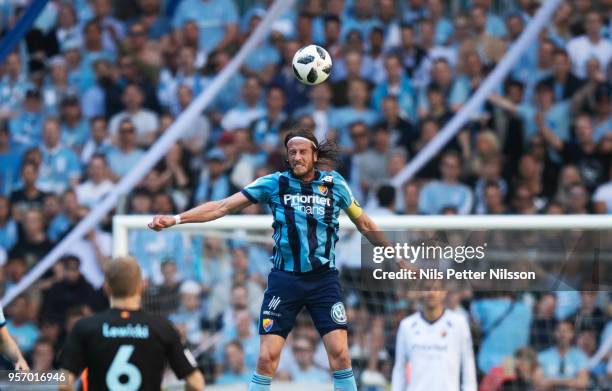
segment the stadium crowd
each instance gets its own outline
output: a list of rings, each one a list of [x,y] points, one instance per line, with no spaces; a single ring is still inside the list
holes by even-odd
[[[559,214],[612,213],[612,83],[612,5],[610,1],[582,0],[562,2],[548,26],[529,46],[509,75],[450,143],[399,191],[387,184],[457,113],[521,34],[540,4],[534,0],[467,0],[456,2],[437,0],[304,0],[274,23],[269,38],[262,42],[204,112],[194,119],[180,139],[115,210],[116,214],[172,214],[197,204],[226,197],[262,175],[285,168],[283,133],[297,125],[313,129],[318,138],[335,139],[343,155],[338,169],[350,183],[353,193],[372,215],[459,214]],[[51,0],[19,46],[0,66],[0,276],[3,291],[15,285],[111,190],[223,68],[259,24],[270,1],[194,0]],[[187,242],[176,230],[159,234],[144,230],[131,233],[130,248],[147,274],[146,309],[169,316],[197,356],[209,382],[224,384],[249,381],[258,352],[257,319],[269,265],[270,245],[249,243],[243,239],[195,236]],[[459,290],[448,294],[448,308],[465,314],[479,336],[475,340],[482,390],[499,390],[529,381],[538,366],[551,378],[590,377],[592,388],[612,377],[609,357],[612,335],[610,292],[569,292],[483,297]],[[108,305],[101,291],[103,265],[110,259],[112,214],[73,247],[43,278],[6,308],[9,329],[36,369],[52,369],[64,335],[79,318]],[[395,333],[399,320],[419,308],[414,294],[390,301],[372,320],[372,304],[358,294],[351,278],[346,279],[351,355],[364,390],[382,390],[390,379]],[[317,333],[305,315],[289,338],[277,376],[284,379],[330,382],[328,367]],[[290,63],[297,49],[312,42],[327,48],[335,64],[329,81],[312,88],[296,81]],[[5,35],[14,25],[29,2],[0,1],[0,27]],[[244,210],[245,214],[267,213],[259,203]]]

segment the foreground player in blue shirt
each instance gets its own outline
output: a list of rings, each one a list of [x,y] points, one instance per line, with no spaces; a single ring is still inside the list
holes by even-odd
[[[325,142],[320,144],[310,130],[298,130],[288,134],[285,139],[289,168],[286,172],[278,172],[259,178],[234,195],[219,201],[208,202],[175,216],[155,216],[149,227],[157,231],[182,223],[207,222],[237,211],[253,203],[266,202],[272,211],[275,244],[272,257],[273,268],[269,276],[259,321],[260,351],[256,371],[251,380],[249,391],[268,391],[279,362],[281,350],[299,312],[305,306],[308,310],[318,331],[322,337],[333,373],[334,391],[357,391],[351,366],[347,338],[347,319],[335,262],[334,248],[338,237],[338,217],[341,209],[345,211],[361,233],[374,245],[387,245],[386,240],[376,225],[363,211],[354,199],[344,178],[335,171],[321,171],[317,169],[320,165],[330,166],[336,159],[336,150],[333,144]]]

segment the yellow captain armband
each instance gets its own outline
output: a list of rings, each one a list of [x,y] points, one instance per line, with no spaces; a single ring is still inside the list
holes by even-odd
[[[359,217],[363,214],[363,211],[359,204],[356,200],[353,200],[353,201],[349,207],[345,209],[346,214],[353,220]]]

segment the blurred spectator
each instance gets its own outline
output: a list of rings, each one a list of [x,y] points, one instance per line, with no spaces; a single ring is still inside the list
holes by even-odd
[[[55,353],[54,347],[52,341],[43,338],[39,338],[35,343],[33,348],[31,361],[32,361],[31,369],[34,371],[50,371],[56,368],[54,363]]]
[[[395,188],[390,185],[381,185],[376,192],[376,197],[377,205],[370,208],[365,208],[369,215],[376,216],[384,216],[395,215]]]
[[[337,139],[339,145],[343,148],[350,148],[349,131],[348,127],[355,122],[362,121],[368,126],[373,126],[379,119],[379,115],[373,110],[368,107],[368,87],[366,81],[361,79],[355,79],[348,82],[348,91],[347,95],[349,104],[339,108],[335,111],[332,122],[330,126],[336,129],[338,133]]]
[[[63,280],[56,282],[47,290],[43,294],[43,301],[41,309],[41,314],[44,318],[56,321],[60,324],[63,324],[66,309],[79,305],[85,305],[92,309],[99,309],[100,300],[97,293],[92,286],[88,283],[80,272],[81,261],[77,257],[68,255],[59,260],[64,264],[65,275]]]
[[[176,325],[181,325],[185,330],[185,334],[187,345],[191,347],[196,347],[204,342],[204,335],[202,329],[201,305],[200,302],[201,287],[194,281],[188,280],[181,283],[179,291],[180,295],[180,306],[177,311],[169,315],[169,319]]]
[[[198,184],[194,192],[193,204],[197,204],[208,201],[223,199],[231,194],[232,186],[226,173],[226,157],[224,152],[219,149],[214,149],[207,153],[207,167],[201,173]]]
[[[292,346],[295,359],[297,365],[292,368],[293,370],[290,372],[291,380],[295,382],[324,383],[330,383],[330,375],[327,371],[316,366],[314,362],[314,347],[312,341],[303,337],[297,337]]]
[[[499,184],[495,182],[487,182],[484,186],[483,193],[483,197],[484,201],[483,208],[486,214],[505,214],[509,213],[509,209],[504,200],[504,196],[501,189]]]
[[[5,118],[19,111],[23,100],[26,95],[26,91],[28,84],[28,76],[22,66],[20,56],[17,52],[12,52],[7,56],[4,68],[4,72],[0,79],[0,95],[1,99],[0,110],[0,115]],[[16,133],[13,137],[18,136]]]
[[[78,154],[83,148],[90,136],[90,126],[89,122],[82,118],[80,105],[76,96],[70,96],[61,101],[61,122],[62,144],[66,147],[70,148]]]
[[[150,284],[148,285],[143,298],[145,310],[159,314],[166,317],[178,310],[180,297],[179,292],[181,283],[177,275],[177,266],[175,262],[171,260],[166,260],[161,263],[161,272],[163,279],[162,284]]]
[[[561,2],[554,15],[552,20],[552,24],[548,26],[548,34],[555,44],[560,47],[564,47],[571,38],[570,25],[569,20],[572,15],[572,6],[567,2]]]
[[[244,309],[235,312],[235,330],[222,330],[223,336],[218,348],[217,357],[219,363],[223,362],[223,351],[222,347],[225,346],[233,340],[237,340],[241,343],[244,356],[244,363],[249,370],[254,370],[256,366],[259,352],[259,337],[254,324],[253,319],[248,310]]]
[[[235,340],[228,343],[224,348],[225,354],[225,362],[226,370],[219,376],[215,382],[215,384],[221,385],[238,384],[245,384],[250,381],[252,374],[252,368],[248,368],[245,364],[245,359],[243,346],[239,341]]]
[[[467,214],[471,212],[473,201],[473,196],[471,190],[466,186],[459,182],[459,178],[461,171],[461,162],[457,154],[453,152],[447,152],[442,158],[440,165],[440,169],[442,173],[442,180],[436,180],[431,182],[424,186],[420,194],[419,201],[419,209],[420,213],[429,214],[437,214],[441,213],[442,209],[449,206],[457,208],[459,214]]]
[[[554,50],[553,64],[552,66],[553,74],[544,80],[554,86],[553,87],[556,101],[569,99],[577,93],[584,84],[583,80],[574,75],[571,69],[571,59],[566,51],[559,49]]]
[[[571,322],[565,321],[560,321],[556,328],[554,336],[555,336],[556,345],[542,352],[538,355],[538,359],[543,371],[542,378],[540,381],[543,387],[554,388],[585,389],[589,383],[588,369],[587,368],[588,360],[587,356],[574,345],[574,328]]]
[[[598,61],[601,72],[605,72],[609,63],[612,59],[612,43],[601,36],[602,22],[602,15],[597,11],[593,10],[588,13],[584,22],[585,34],[570,40],[567,44],[567,49],[573,65],[576,75],[583,78],[586,77],[586,65],[588,60],[595,57]]]
[[[351,50],[346,52],[341,63],[335,66],[341,69],[334,69],[334,73],[332,73],[332,78],[339,81],[333,82],[333,104],[336,106],[344,106],[349,104],[348,95],[349,87],[349,83],[354,80],[366,79],[371,73],[363,54],[360,50]],[[368,80],[368,91],[372,87]]]
[[[47,254],[52,249],[53,245],[46,235],[44,228],[44,218],[40,209],[30,209],[23,215],[22,228],[18,240],[10,253],[10,257],[15,257],[24,259],[29,268],[33,266]]]
[[[254,121],[251,125],[253,142],[260,148],[266,151],[270,152],[277,148],[279,144],[279,137],[281,124],[287,120],[287,114],[283,111],[286,101],[283,89],[278,86],[269,86],[266,98],[266,112],[259,118]],[[319,95],[325,92],[315,92],[314,89],[310,96]],[[321,103],[322,107],[318,108],[320,110],[325,110],[327,106],[325,103]],[[326,89],[319,88],[320,91],[325,91]],[[327,104],[330,102],[327,99]],[[325,98],[319,99],[324,100]],[[322,115],[325,116],[324,112]]]
[[[91,135],[86,142],[82,150],[81,157],[81,164],[88,164],[93,156],[97,154],[106,157],[112,148],[111,141],[108,134],[107,123],[103,117],[94,117],[90,120],[91,126]]]
[[[77,223],[80,219],[80,206],[76,194],[73,190],[67,190],[62,196],[62,203],[61,212],[53,217],[49,224],[47,232],[52,241],[57,241]]]
[[[377,125],[372,136],[372,146],[362,154],[357,168],[360,174],[360,188],[364,195],[371,191],[373,194],[377,187],[388,179],[387,174],[387,168],[390,149],[390,131],[381,125]]]
[[[157,92],[160,102],[166,109],[171,111],[175,115],[181,112],[185,107],[181,105],[179,91],[180,86],[185,86],[189,87],[195,96],[199,95],[207,83],[206,78],[201,74],[196,66],[196,53],[193,48],[186,46],[178,50],[177,67],[176,71],[166,66],[161,72]]]
[[[107,155],[107,161],[109,162],[110,168],[115,177],[117,178],[121,177],[128,172],[130,168],[136,165],[140,159],[144,156],[144,152],[136,146],[136,128],[130,119],[124,119],[118,126],[118,139],[117,146],[112,148]]]
[[[551,346],[554,342],[553,337],[557,322],[555,315],[556,296],[551,293],[543,293],[536,304],[533,322],[532,322],[530,334],[530,346],[534,348],[537,351],[541,351]]]
[[[75,191],[80,204],[91,208],[104,198],[104,196],[112,190],[114,186],[113,182],[108,179],[108,169],[105,157],[101,155],[94,155],[89,162],[87,180],[76,187]]]
[[[577,311],[570,318],[575,328],[576,333],[579,333],[583,330],[592,330],[595,334],[595,339],[598,339],[604,328],[606,316],[604,312],[597,304],[598,292],[590,290],[594,288],[583,286],[580,293],[580,305]]]
[[[38,209],[42,208],[44,198],[47,194],[39,189],[37,184],[39,176],[38,166],[34,163],[26,160],[21,167],[21,181],[22,185],[20,189],[12,192],[10,197],[11,205],[12,203],[13,216],[17,221],[21,221],[25,213],[31,209]]]
[[[513,356],[508,358],[501,366],[493,368],[482,380],[478,391],[501,391],[528,390],[537,389],[539,379],[541,371],[538,364],[537,353],[529,347],[522,347],[517,349]]]
[[[124,120],[129,119],[133,125],[136,133],[136,144],[140,146],[149,146],[155,138],[155,133],[159,126],[159,120],[157,114],[147,109],[143,108],[144,97],[142,89],[137,84],[128,84],[125,88],[123,93],[122,100],[125,106],[125,110],[114,115],[109,122],[109,126],[110,132],[113,136],[117,135],[120,130]]]
[[[169,33],[171,28],[170,22],[162,12],[162,5],[160,0],[140,0],[139,5],[142,12],[141,20],[147,31],[148,37],[152,40],[160,39]]]
[[[527,345],[529,337],[529,327],[532,317],[531,309],[524,303],[508,294],[501,294],[493,297],[473,300],[471,304],[470,312],[483,335],[477,357],[477,367],[484,372],[488,372],[494,367],[501,364],[504,358],[510,355],[519,347]]]
[[[378,84],[372,94],[372,107],[379,112],[382,108],[383,100],[386,96],[392,96],[396,97],[400,110],[400,116],[407,118],[415,117],[416,109],[415,96],[412,86],[408,77],[404,75],[401,58],[399,55],[393,54],[385,56],[384,64],[386,73],[386,80]]]
[[[11,144],[17,147],[24,149],[40,145],[42,138],[42,130],[45,119],[44,113],[42,109],[42,104],[40,92],[38,90],[28,89],[23,100],[23,109],[18,111],[16,116],[9,120],[9,125],[11,140]]]
[[[586,185],[591,189],[600,181],[608,171],[610,166],[610,159],[603,155],[598,149],[593,138],[593,130],[591,118],[586,115],[578,115],[575,120],[575,130],[576,138],[575,142],[570,142],[562,139],[556,135],[546,126],[541,127],[541,132],[545,139],[553,148],[561,153],[564,161],[569,164],[573,164],[579,167],[581,176],[584,180]]]
[[[180,3],[175,12],[172,22],[175,32],[187,22],[192,20],[197,22],[199,30],[199,44],[202,49],[209,53],[215,50],[222,50],[233,45],[236,41],[238,34],[238,15],[234,2],[229,2],[221,0],[209,0],[205,1],[197,0],[187,0]]]
[[[413,124],[409,121],[407,116],[402,116],[400,112],[398,100],[392,96],[388,96],[383,99],[382,106],[383,119],[382,123],[391,133],[391,144],[399,147],[402,146],[411,157],[414,153],[414,145],[418,137],[418,133]]]
[[[29,354],[33,349],[39,334],[39,330],[32,320],[32,316],[33,304],[29,296],[22,294],[14,299],[10,306],[5,310],[8,318],[6,326],[21,351],[25,354]]]
[[[495,28],[490,28],[490,24],[496,24],[505,30],[505,24],[501,21],[495,23],[496,17],[490,18],[494,15],[487,14],[487,10],[482,6],[476,5],[470,9],[470,21],[472,29],[472,36],[465,41],[462,45],[459,52],[459,59],[465,58],[465,53],[471,51],[476,51],[481,54],[483,63],[489,65],[498,63],[504,54],[506,49],[505,43],[499,37],[503,36],[505,32],[501,34],[497,31],[490,32]]]
[[[420,185],[416,182],[412,181],[405,184],[403,189],[404,191],[404,207],[403,214],[414,215],[418,214],[418,204],[420,196]]]
[[[183,132],[180,139],[187,150],[194,154],[200,154],[209,141],[211,130],[211,126],[207,117],[203,115],[198,115],[193,119],[187,131]],[[178,96],[179,113],[183,112],[193,101],[194,97],[194,92],[191,86],[185,85],[180,85],[177,92]]]
[[[474,186],[475,204],[475,213],[485,213],[487,210],[487,199],[486,188],[490,183],[494,184],[500,193],[501,200],[505,199],[508,192],[508,185],[501,175],[502,163],[499,156],[492,156],[482,162],[482,166],[479,173],[478,178]],[[492,205],[497,212],[495,213],[500,213],[499,204],[494,202]],[[489,195],[493,196],[488,200],[498,200],[494,193]]]
[[[240,128],[247,128],[251,123],[251,122],[265,114],[262,99],[262,90],[260,82],[257,78],[251,77],[245,80],[242,90],[242,99],[235,107],[227,112],[223,118],[221,124],[224,130],[234,130]]]
[[[73,150],[63,145],[61,141],[61,130],[59,121],[53,118],[45,119],[43,127],[43,145],[41,149],[42,155],[42,163],[39,169],[40,175],[37,182],[37,186],[43,191],[60,194],[77,184],[81,175],[81,169],[78,158]]]

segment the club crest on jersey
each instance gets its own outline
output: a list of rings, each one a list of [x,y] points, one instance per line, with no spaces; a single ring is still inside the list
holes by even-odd
[[[328,192],[328,190],[327,186],[323,185],[319,185],[318,187],[319,191],[323,194],[321,195],[327,196]]]
[[[273,319],[265,318],[262,321],[262,325],[265,332],[269,332],[272,328],[274,323]]]
[[[335,323],[343,325],[347,323],[347,318],[345,308],[343,303],[341,302],[337,302],[332,306],[331,311],[331,315],[332,319]]]

